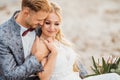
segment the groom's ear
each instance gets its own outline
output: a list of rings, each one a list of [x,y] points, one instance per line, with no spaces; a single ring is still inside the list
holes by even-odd
[[[41,27],[39,25],[36,29],[36,36],[40,37],[42,33]]]

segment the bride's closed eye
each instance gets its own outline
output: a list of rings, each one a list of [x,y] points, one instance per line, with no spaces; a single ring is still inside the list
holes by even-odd
[[[53,25],[59,26],[61,24],[57,22]]]
[[[47,21],[44,23],[48,25],[51,23]]]
[[[55,26],[59,26],[61,24],[59,22],[55,22],[54,24]],[[48,25],[53,24],[51,22],[47,21],[46,20],[45,24]]]

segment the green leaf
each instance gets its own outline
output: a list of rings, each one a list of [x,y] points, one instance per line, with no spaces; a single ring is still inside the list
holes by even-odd
[[[96,74],[100,74],[99,70],[98,69],[95,61],[93,55],[92,57],[93,65],[95,69],[95,71],[93,68],[93,70]]]
[[[106,73],[108,70],[108,65],[105,61],[103,57],[102,56],[102,61],[103,73]]]

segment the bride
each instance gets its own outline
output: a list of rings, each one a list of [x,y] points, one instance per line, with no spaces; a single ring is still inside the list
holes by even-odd
[[[46,40],[46,39],[51,42],[51,45],[52,43],[54,47],[54,51],[57,52],[52,59],[53,60],[49,60],[49,56],[51,56],[51,54],[48,55],[42,62],[44,69],[45,70],[39,73],[38,74],[38,75],[40,79],[40,80],[120,80],[120,76],[114,73],[107,74],[91,77],[83,79],[82,79],[79,77],[79,73],[78,72],[74,72],[73,69],[73,65],[75,61],[76,57],[76,54],[72,48],[70,43],[66,40],[65,40],[61,31],[60,25],[61,23],[61,18],[60,9],[56,4],[52,3],[51,2],[52,9],[51,11],[45,20],[43,26],[41,28],[41,34],[40,39],[42,40]]]

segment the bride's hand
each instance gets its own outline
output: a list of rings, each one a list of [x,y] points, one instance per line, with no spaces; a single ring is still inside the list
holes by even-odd
[[[55,48],[54,42],[52,38],[48,38],[50,39],[44,40],[44,41],[47,47],[50,51],[52,53],[57,53],[56,46]]]

